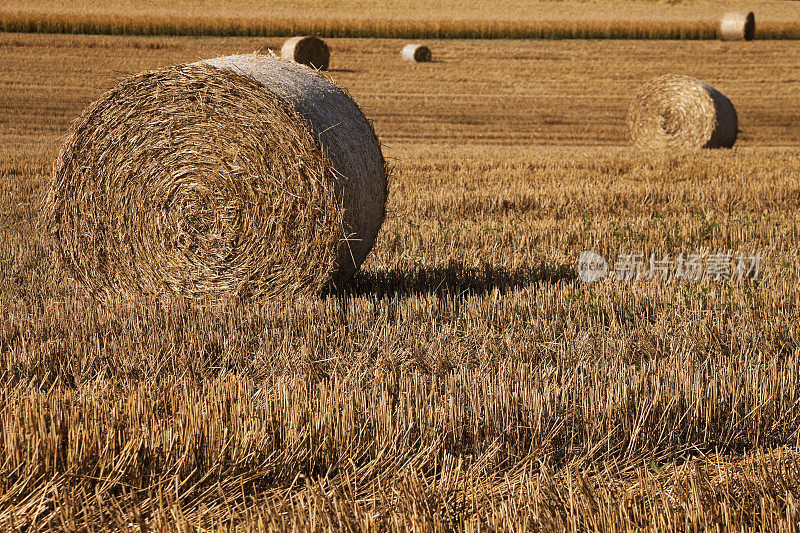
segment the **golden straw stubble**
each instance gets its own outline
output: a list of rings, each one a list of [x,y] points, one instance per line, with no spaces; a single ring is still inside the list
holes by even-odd
[[[231,296],[273,296],[290,293],[316,293],[329,284],[345,282],[368,253],[383,217],[383,204],[373,210],[370,231],[364,234],[352,212],[360,192],[345,182],[328,154],[341,148],[323,145],[320,134],[290,101],[249,76],[202,63],[143,73],[130,77],[89,106],[73,126],[54,166],[51,188],[44,201],[43,219],[75,276],[95,294],[139,292],[154,294],[175,293],[194,298],[220,299]],[[246,56],[273,73],[328,87],[330,99],[343,98],[357,111],[357,107],[344,92],[308,68],[261,56]],[[375,160],[373,174],[363,179],[379,182],[371,189],[385,191],[385,164],[370,126],[373,139],[358,139],[353,145],[373,142],[378,150],[363,146]],[[354,256],[349,242],[354,234],[367,241]],[[360,176],[349,176],[358,187]]]
[[[728,98],[712,87],[694,78],[676,75],[664,75],[652,79],[645,84],[635,98],[629,109],[627,120],[632,142],[638,149],[660,149],[693,150],[704,148],[732,147],[736,140],[738,132],[738,121],[735,108]]]

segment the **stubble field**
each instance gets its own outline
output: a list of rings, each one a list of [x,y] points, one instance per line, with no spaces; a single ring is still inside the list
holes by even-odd
[[[532,38],[555,39],[593,38],[634,39],[716,39],[720,19],[726,11],[755,11],[757,19],[756,36],[762,39],[800,39],[800,4],[791,0],[602,0],[399,0],[388,2],[361,0],[298,0],[291,2],[247,0],[176,0],[172,2],[143,2],[139,0],[108,0],[101,2],[90,0],[14,0],[0,6],[0,31],[132,35],[279,36],[289,34],[321,34],[328,37],[412,38]]]
[[[140,70],[253,49],[279,48],[283,39],[102,37],[0,34],[0,529],[150,529],[183,527],[424,530],[655,529],[753,528],[795,530],[800,519],[800,326],[800,214],[800,108],[800,44],[794,42],[430,41],[435,63],[412,65],[398,59],[404,41],[333,39],[332,78],[350,91],[375,126],[393,167],[387,218],[372,254],[351,286],[320,298],[271,302],[233,301],[217,307],[142,299],[96,304],[70,278],[37,228],[38,205],[47,185],[49,168],[71,119],[119,78]],[[636,153],[626,145],[625,112],[639,85],[663,73],[688,74],[706,81],[730,97],[739,112],[741,133],[735,149],[684,155]],[[592,250],[612,261],[620,254],[738,253],[762,256],[758,281],[601,281],[587,286],[577,276],[576,261],[581,250]]]

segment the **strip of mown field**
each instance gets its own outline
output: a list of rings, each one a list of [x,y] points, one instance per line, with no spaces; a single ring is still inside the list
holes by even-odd
[[[125,35],[202,36],[240,36],[263,37],[299,34],[315,34],[327,37],[495,39],[672,39],[693,40],[716,39],[718,35],[718,23],[705,21],[669,22],[635,21],[544,21],[540,22],[415,20],[411,21],[381,19],[371,20],[331,19],[213,18],[196,17],[178,18],[168,16],[159,17],[147,16],[0,13],[0,32]],[[800,38],[800,22],[770,22],[757,24],[756,39],[791,40]]]

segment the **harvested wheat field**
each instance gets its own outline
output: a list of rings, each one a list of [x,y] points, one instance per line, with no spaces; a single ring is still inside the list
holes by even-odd
[[[40,206],[71,120],[122,79],[142,71],[259,49],[279,50],[286,38],[166,38],[0,34],[0,529],[37,530],[479,530],[796,530],[800,515],[800,171],[800,43],[785,41],[722,42],[578,41],[418,41],[435,49],[435,62],[409,66],[398,53],[408,40],[325,39],[332,51],[329,76],[348,91],[373,123],[391,171],[385,221],[373,249],[351,283],[322,295],[274,299],[231,298],[218,303],[145,297],[96,300],[70,274],[40,223]],[[626,115],[638,91],[648,80],[664,74],[688,75],[717,89],[735,104],[740,132],[732,149],[638,151],[630,144]],[[683,276],[634,276],[632,253],[645,261],[683,258]],[[587,285],[576,261],[584,250],[608,259],[611,276]],[[701,256],[707,270],[693,279],[694,256]],[[719,256],[729,260],[727,277]]]
[[[800,39],[800,4],[791,0],[653,0],[399,0],[388,3],[359,0],[297,0],[290,2],[247,0],[176,0],[172,2],[143,2],[139,0],[13,0],[0,7],[0,31],[130,35],[258,36],[315,35],[330,37],[409,38],[504,38],[577,39],[589,38],[638,39],[715,39],[724,34],[731,37],[734,26],[720,23],[727,12],[753,11],[758,19],[756,39]]]

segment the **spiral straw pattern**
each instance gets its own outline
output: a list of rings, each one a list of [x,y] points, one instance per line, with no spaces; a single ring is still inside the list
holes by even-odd
[[[733,147],[738,133],[738,122],[735,108],[728,98],[712,87],[696,79],[686,76],[666,75],[652,79],[646,83],[635,98],[629,110],[627,120],[632,142],[639,149],[662,149],[695,150],[703,148]]]
[[[96,294],[139,292],[217,299],[233,296],[274,296],[290,293],[314,293],[331,284],[341,284],[352,275],[370,251],[385,213],[387,168],[373,129],[350,96],[308,67],[259,55],[229,57],[139,74],[126,79],[87,108],[74,124],[54,166],[51,187],[43,204],[43,219],[75,277]]]

